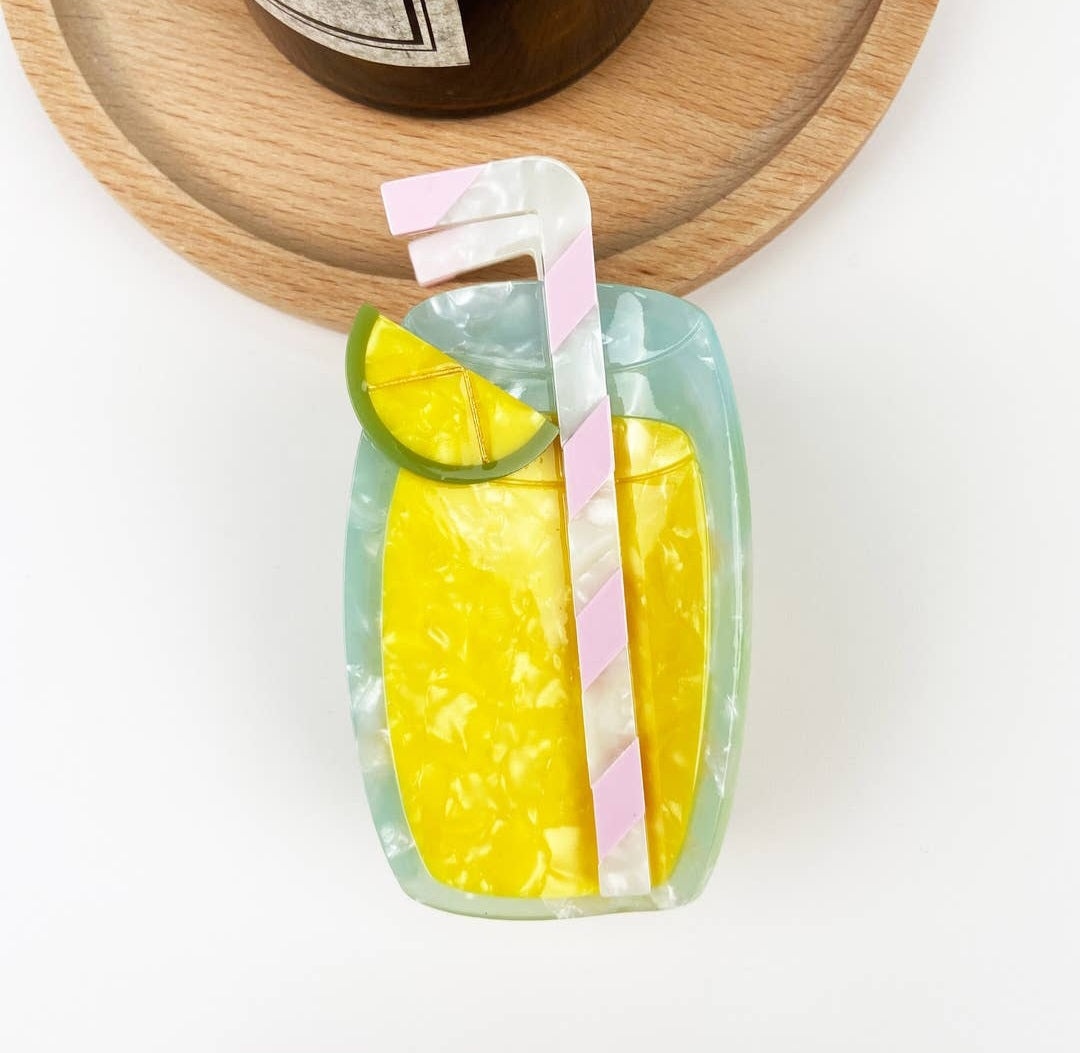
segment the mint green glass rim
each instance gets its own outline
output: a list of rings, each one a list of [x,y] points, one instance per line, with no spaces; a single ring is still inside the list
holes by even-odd
[[[710,541],[710,632],[705,723],[697,789],[683,850],[669,879],[645,896],[606,899],[597,895],[558,900],[488,896],[464,892],[435,880],[425,867],[409,829],[393,763],[382,678],[381,649],[382,560],[389,507],[399,469],[366,434],[361,436],[355,464],[347,524],[344,573],[345,648],[352,718],[372,817],[387,860],[404,891],[417,902],[460,914],[507,919],[539,919],[670,908],[691,901],[701,893],[715,865],[731,808],[744,727],[749,668],[751,574],[749,493],[744,449],[731,380],[709,316],[685,300],[655,291],[617,285],[598,286],[612,414],[641,416],[676,424],[689,434],[701,468]],[[524,281],[472,286],[438,294],[413,308],[404,326],[543,413],[554,410],[540,282]]]

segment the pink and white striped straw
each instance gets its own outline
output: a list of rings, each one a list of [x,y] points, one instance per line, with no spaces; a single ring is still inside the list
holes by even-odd
[[[409,245],[414,268],[420,284],[429,284],[523,254],[533,256],[542,282],[566,488],[569,557],[576,622],[587,758],[596,825],[600,892],[605,897],[647,894],[651,888],[640,747],[636,731],[615,489],[611,410],[607,392],[594,263],[590,203],[583,183],[568,166],[547,157],[522,157],[384,183],[382,193],[391,232],[396,235],[427,234]]]

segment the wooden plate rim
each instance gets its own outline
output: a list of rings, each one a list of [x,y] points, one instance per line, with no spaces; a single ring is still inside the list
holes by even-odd
[[[280,309],[340,330],[347,329],[355,305],[365,300],[381,303],[412,302],[418,289],[411,280],[351,271],[281,248],[242,229],[181,190],[127,138],[92,92],[69,48],[50,0],[2,0],[4,14],[17,54],[48,115],[79,158],[120,203],[175,251],[228,285]],[[598,261],[601,278],[655,287],[679,294],[687,293],[745,259],[791,223],[821,195],[850,162],[885,113],[910,68],[936,8],[937,0],[882,0],[850,64],[819,107],[771,159],[725,197],[691,219],[637,245]],[[668,264],[665,274],[655,265],[658,255]]]

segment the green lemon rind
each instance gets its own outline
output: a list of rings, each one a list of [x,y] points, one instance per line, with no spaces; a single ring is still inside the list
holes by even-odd
[[[548,448],[558,435],[557,426],[546,420],[534,435],[514,452],[481,465],[460,465],[446,464],[420,455],[398,439],[381,420],[372,402],[365,379],[367,351],[371,332],[381,313],[371,305],[364,305],[358,312],[348,338],[346,357],[346,380],[351,403],[363,428],[383,454],[399,466],[415,474],[435,481],[451,483],[472,483],[503,478],[529,465]]]

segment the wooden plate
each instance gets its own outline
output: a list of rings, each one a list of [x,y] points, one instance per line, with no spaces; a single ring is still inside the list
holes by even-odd
[[[887,109],[922,40],[937,0],[658,0],[625,44],[584,80],[548,100],[509,114],[454,122],[394,117],[339,98],[292,67],[258,32],[241,0],[3,0],[5,16],[25,69],[57,126],[100,181],[163,240],[217,277],[274,306],[343,329],[365,299],[397,315],[421,296],[409,273],[405,246],[387,236],[377,189],[384,180],[425,170],[526,153],[550,153],[574,165],[593,195],[599,277],[683,293],[739,262],[793,220],[843,169]]]

